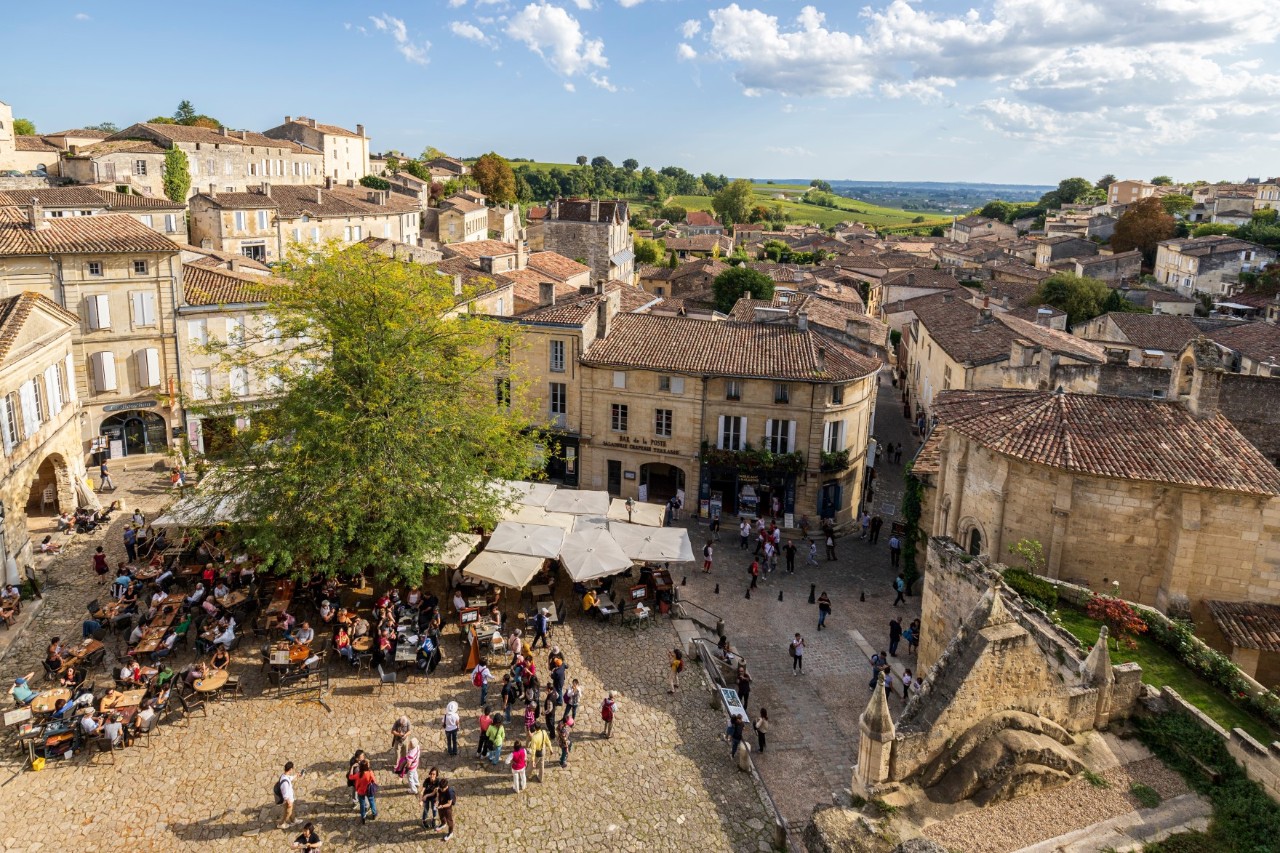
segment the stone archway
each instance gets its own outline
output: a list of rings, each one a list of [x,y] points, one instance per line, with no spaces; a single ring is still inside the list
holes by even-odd
[[[971,555],[976,556],[983,554],[989,543],[982,525],[975,518],[967,517],[960,522],[958,544]]]
[[[51,453],[41,461],[31,485],[26,506],[26,513],[28,517],[56,515],[60,511],[73,511],[77,505],[77,499],[71,471],[64,456],[60,453]]]
[[[651,502],[666,502],[679,491],[685,488],[685,473],[680,467],[665,463],[645,463],[640,466],[640,484],[646,486],[646,499]]]

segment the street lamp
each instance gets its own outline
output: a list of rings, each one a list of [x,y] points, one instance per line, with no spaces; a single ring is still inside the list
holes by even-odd
[[[625,503],[625,507],[628,513],[628,523],[632,522],[632,516],[634,505],[633,500],[629,497]]]

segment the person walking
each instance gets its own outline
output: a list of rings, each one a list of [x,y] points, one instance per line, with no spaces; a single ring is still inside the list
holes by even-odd
[[[551,748],[551,738],[546,729],[540,723],[535,725],[528,748],[532,750],[537,774],[537,781],[542,784],[547,754]]]
[[[489,727],[488,734],[488,740],[490,749],[489,758],[490,763],[495,766],[499,763],[505,739],[505,729],[501,717],[494,717]]]
[[[109,473],[107,461],[104,459],[100,465],[100,475],[99,492],[110,490],[114,491],[116,487]]]
[[[883,519],[877,515],[871,519],[870,526],[869,544],[876,544],[883,525]]]
[[[801,634],[796,633],[790,644],[790,653],[793,663],[793,675],[798,675],[802,674],[803,668],[803,658],[805,650],[805,644]]]
[[[392,739],[391,747],[395,755],[394,767],[398,768],[407,750],[406,740],[412,727],[408,716],[402,715],[395,720],[391,729]]]
[[[472,680],[473,686],[478,687],[480,691],[479,705],[485,706],[487,699],[488,687],[489,683],[492,678],[492,674],[487,665],[485,659],[481,658],[478,663],[472,674]]]
[[[295,810],[295,783],[301,774],[293,774],[295,766],[292,761],[287,761],[283,767],[283,771],[275,786],[275,794],[276,802],[283,807],[281,823],[277,826],[280,830],[290,828],[299,822],[294,818]]]
[[[131,525],[126,525],[123,535],[123,540],[127,555],[128,560],[131,564],[137,560],[137,550],[136,546],[137,538],[137,531],[135,527]]]
[[[560,750],[559,764],[561,768],[567,767],[568,757],[572,747],[572,730],[574,723],[574,717],[567,717],[561,720],[557,730],[557,744]]]
[[[452,838],[455,831],[454,808],[457,801],[457,797],[447,778],[442,778],[436,796],[436,808],[440,819],[446,827],[446,833],[442,840],[446,842]]]
[[[751,577],[750,589],[757,589],[760,572],[760,565],[758,560],[753,559],[753,560],[749,568],[750,577]]]
[[[746,665],[745,659],[741,659],[738,664],[737,671],[737,679],[736,690],[744,709],[747,709],[752,681],[752,677],[749,672]]]
[[[407,748],[402,759],[398,763],[396,771],[399,776],[407,779],[408,789],[411,794],[417,794],[419,782],[418,770],[420,761],[421,749],[418,739],[414,737],[410,737],[407,743]]]
[[[789,574],[794,574],[795,568],[796,546],[794,540],[788,539],[783,547],[786,561],[786,569]]]
[[[903,451],[903,443],[900,442],[896,445],[894,455],[894,464],[900,464],[901,462]]]
[[[358,797],[355,791],[354,780],[358,772],[359,764],[366,756],[365,750],[357,749],[348,763],[347,784],[350,789],[351,795],[351,803],[354,808],[358,808]]]
[[[869,689],[873,689],[876,684],[879,671],[884,662],[886,656],[884,652],[879,652],[872,655],[870,659],[870,664],[872,671],[871,677],[868,684]]]
[[[891,568],[898,568],[901,552],[901,539],[895,534],[890,537],[888,541],[890,553]]]
[[[492,718],[489,707],[485,706],[482,710],[477,720],[479,733],[476,751],[477,758],[483,757],[489,751],[488,730],[492,724]]]
[[[379,789],[370,764],[367,758],[360,761],[354,783],[359,803],[361,825],[377,818],[377,812],[376,797]]]
[[[601,707],[601,718],[603,722],[603,736],[607,739],[611,738],[616,712],[616,708],[617,704],[615,700],[613,691],[608,691]]]
[[[92,557],[92,565],[93,569],[97,575],[102,576],[106,574],[109,570],[109,566],[108,559],[103,546],[97,546]],[[122,587],[127,587],[127,584],[118,584]]]
[[[815,541],[809,538],[808,543],[809,547],[808,552],[808,560],[807,565],[816,567],[818,565],[817,554],[817,545]]]
[[[525,790],[527,783],[527,753],[521,741],[518,739],[514,741],[512,751],[505,761],[511,768],[514,792],[518,794]]]
[[[546,691],[542,707],[545,724],[549,729],[555,725],[558,710],[561,703],[561,695],[555,689],[554,684],[548,683],[546,686]]]
[[[719,511],[713,514],[710,523],[709,528],[713,541],[719,542],[720,538],[719,534],[720,530],[720,516]]]
[[[439,768],[433,766],[428,772],[420,792],[420,801],[422,805],[421,823],[424,829],[433,830],[437,823],[437,798],[440,786]]]
[[[748,521],[743,519],[740,524],[739,528],[740,542],[740,550],[747,550],[749,547],[749,543],[751,531],[751,527]]]
[[[817,602],[819,610],[819,617],[817,626],[817,630],[823,630],[826,620],[832,611],[831,602],[827,592],[823,591],[819,597]]]
[[[888,650],[890,656],[896,656],[897,649],[901,639],[903,631],[900,620],[895,616],[889,621],[889,645]]]
[[[731,757],[736,757],[737,750],[742,741],[746,722],[746,720],[741,714],[734,714],[730,719],[727,731],[731,745]]]
[[[918,649],[921,632],[920,620],[917,619],[912,621],[906,633],[909,634],[908,643],[908,650],[909,654],[915,655]]]
[[[565,690],[563,695],[564,713],[562,719],[572,718],[576,718],[581,695],[581,690],[577,679],[573,679],[569,687]]]
[[[859,537],[862,541],[868,538],[871,519],[869,513],[864,510],[860,515],[859,522],[860,533]]]
[[[767,733],[770,725],[766,707],[761,707],[758,712],[757,719],[753,722],[753,726],[756,732],[758,745],[758,753],[763,755],[766,747]]]
[[[446,707],[441,726],[445,735],[447,755],[454,756],[458,755],[458,736],[460,724],[460,717],[458,711],[458,705],[456,701],[450,701]]]
[[[671,649],[669,665],[670,681],[669,694],[673,694],[678,690],[679,684],[679,675],[682,671],[684,666],[683,653],[678,647]]]
[[[702,569],[703,573],[711,573],[713,562],[713,551],[712,540],[708,539],[704,547],[703,556],[704,557]]]
[[[896,595],[893,606],[897,606],[901,603],[905,603],[905,594],[906,584],[904,575],[900,573],[895,579],[893,583],[893,588],[895,589]]]
[[[532,650],[537,648],[540,640],[544,648],[549,648],[548,636],[551,628],[549,608],[541,608],[535,618],[534,622],[535,636],[530,648]]]
[[[827,561],[835,561],[836,559],[834,531],[831,531],[826,534],[826,541]]]
[[[905,669],[902,677],[903,689],[903,698],[904,702],[908,701],[910,697],[909,694],[914,680],[912,672],[910,669]]]

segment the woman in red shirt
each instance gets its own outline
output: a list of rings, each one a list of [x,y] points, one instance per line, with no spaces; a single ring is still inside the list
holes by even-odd
[[[376,798],[378,787],[368,759],[362,759],[353,780],[358,800],[362,824],[366,823],[366,812],[369,820],[377,819]]]
[[[520,740],[515,740],[512,752],[505,761],[511,766],[514,792],[518,794],[525,789],[527,782],[526,776],[527,758],[527,752]]]

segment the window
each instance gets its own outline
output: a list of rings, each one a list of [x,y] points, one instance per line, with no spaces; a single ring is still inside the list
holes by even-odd
[[[625,389],[626,385],[626,373],[623,371],[613,371],[612,387],[616,388]]]
[[[211,393],[211,371],[206,368],[198,369],[192,371],[192,398],[199,400],[204,400],[209,398]]]
[[[779,454],[795,452],[796,447],[795,437],[796,427],[796,421],[790,420],[771,419],[766,422],[765,443],[770,452]]]
[[[351,242],[352,238],[352,230],[351,226],[344,226],[344,241]]]
[[[147,163],[145,159],[137,159],[134,164],[134,176],[147,176]]]
[[[188,337],[191,344],[199,346],[204,346],[208,344],[208,327],[207,320],[202,319],[188,321]]]
[[[354,241],[359,242],[362,238],[362,226],[353,226],[353,231]]]
[[[563,416],[567,414],[567,385],[564,383],[550,383],[550,413],[554,416]]]
[[[789,386],[784,383],[775,383],[774,399],[776,404],[785,404],[789,403]]]
[[[246,229],[246,215],[244,211],[234,211],[234,228],[238,231],[242,231]]]
[[[673,420],[673,411],[669,409],[655,409],[655,422],[654,429],[655,435],[665,438],[669,438],[672,436]]]
[[[172,214],[166,214],[164,218],[165,233],[174,233],[177,231],[176,224],[176,215]]]
[[[152,228],[154,224],[153,220],[153,216],[148,214],[144,214],[139,217],[142,224],[149,228]]]
[[[301,241],[301,228],[292,228],[292,241],[296,243]]]
[[[506,377],[500,377],[495,379],[495,396],[496,402],[499,407],[506,408],[510,407],[510,379]]]
[[[834,405],[839,405],[844,403],[844,386],[832,386],[831,391],[831,403]]]
[[[733,450],[741,450],[744,446],[744,439],[747,418],[738,416],[719,416],[717,443],[718,449]]]
[[[944,366],[943,377],[943,389],[946,390],[951,388],[951,370],[950,366]]]
[[[227,342],[229,346],[241,346],[244,342],[244,325],[242,320],[233,317],[227,319]]]
[[[102,276],[103,274],[102,262],[92,261],[88,263],[88,275],[93,276]]]
[[[87,296],[85,300],[87,312],[88,326],[90,330],[110,329],[111,323],[108,295],[103,294]]]
[[[249,392],[249,374],[247,369],[242,367],[235,367],[230,370],[230,391],[233,396],[246,396]]]
[[[133,270],[136,275],[146,275],[148,270],[148,262],[145,260],[135,260],[133,263]]]
[[[565,342],[562,340],[552,340],[550,343],[550,364],[549,369],[554,372],[565,372]]]
[[[269,212],[266,210],[257,210],[257,226],[259,230],[266,230],[269,225]]]
[[[136,352],[135,357],[139,386],[145,388],[153,388],[160,385],[161,377],[159,353],[158,348],[146,348]]]
[[[670,392],[671,388],[671,377],[663,375],[659,377],[658,384],[659,391],[666,392]]]
[[[64,398],[60,376],[63,366],[60,362],[46,368],[43,373],[43,379],[45,390],[45,399],[47,400],[48,416],[56,416],[62,409],[64,405]]]
[[[833,453],[844,449],[844,427],[845,425],[843,421],[830,421],[825,424],[824,433],[824,442],[823,446],[825,452]]]
[[[624,404],[619,404],[615,403],[611,405],[611,429],[615,432],[627,432],[628,428],[628,406]]]
[[[248,163],[248,176],[257,176],[257,164],[253,162]]]
[[[263,315],[260,319],[262,326],[262,338],[274,344],[279,344],[282,340],[282,335],[279,328],[277,319],[271,315]]]
[[[40,381],[34,378],[29,381],[31,404],[31,418],[34,429],[32,429],[33,434],[39,428],[40,424],[48,420],[48,414]]]
[[[130,293],[132,313],[132,323],[135,328],[152,326],[156,325],[155,294],[147,291],[136,291]]]
[[[17,416],[18,401],[16,393],[10,393],[0,401],[0,406],[3,410],[0,414],[0,434],[2,434],[4,449],[7,454],[12,452],[19,439]]]
[[[77,398],[75,383],[74,360],[72,355],[67,355],[64,364],[59,365],[59,377],[62,384],[63,394],[63,398],[69,403],[74,403]]]
[[[741,400],[741,383],[735,380],[726,380],[726,400]]]
[[[107,392],[117,390],[117,380],[114,353],[107,351],[92,354],[90,358],[91,373],[95,387],[98,392]]]

